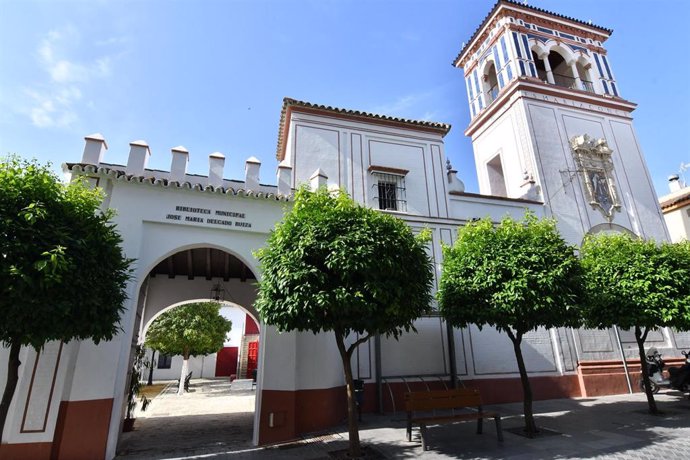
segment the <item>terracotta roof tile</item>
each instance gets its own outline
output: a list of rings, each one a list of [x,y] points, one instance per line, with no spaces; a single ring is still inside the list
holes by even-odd
[[[230,187],[218,187],[201,182],[195,182],[185,181],[181,182],[175,181],[171,181],[166,178],[160,178],[153,175],[132,175],[126,174],[123,170],[112,165],[96,165],[81,163],[64,163],[63,170],[78,174],[88,174],[111,178],[115,180],[136,183],[140,183],[167,188],[175,188],[195,190],[202,192],[237,196],[280,201],[289,201],[293,199],[292,195],[286,196],[275,193],[245,189],[241,186],[245,182],[235,181],[228,182],[237,182],[241,185],[236,188]],[[187,176],[205,178],[207,177],[194,174],[187,174]],[[261,185],[265,187],[276,188],[275,186],[265,186]],[[153,170],[147,170],[144,172],[153,172]]]
[[[676,206],[686,204],[690,204],[690,186],[682,188],[682,189],[659,198],[659,202],[662,210]]]
[[[287,110],[293,107],[307,109],[311,111],[317,111],[328,112],[365,122],[370,121],[383,122],[389,124],[398,124],[411,129],[417,128],[427,131],[434,131],[444,136],[450,131],[452,125],[438,122],[408,119],[378,114],[311,103],[286,97],[283,100],[279,129],[276,156],[279,162],[283,160],[285,147],[286,136],[285,129]]]
[[[498,9],[502,5],[511,5],[540,13],[544,13],[559,18],[563,19],[592,28],[600,30],[609,36],[613,33],[612,29],[607,28],[593,24],[574,18],[556,13],[537,7],[529,5],[513,0],[498,0],[473,33],[471,37],[466,43],[451,64],[455,67],[464,53],[484,27],[488,21]]]

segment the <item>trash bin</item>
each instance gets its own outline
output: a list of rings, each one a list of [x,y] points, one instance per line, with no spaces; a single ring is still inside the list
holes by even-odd
[[[364,380],[360,379],[353,379],[354,389],[354,395],[357,406],[358,414],[358,418],[361,422],[361,409],[364,402]]]

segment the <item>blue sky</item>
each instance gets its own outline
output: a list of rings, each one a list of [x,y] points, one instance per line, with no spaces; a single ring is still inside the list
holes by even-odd
[[[493,5],[495,0],[243,1],[38,1],[0,0],[0,154],[13,153],[55,163],[80,160],[85,135],[101,131],[110,145],[104,161],[125,164],[130,140],[146,139],[153,153],[148,167],[169,169],[171,147],[184,144],[190,151],[189,172],[207,174],[207,155],[218,150],[226,155],[226,177],[242,179],[245,159],[254,155],[262,161],[261,181],[275,184],[275,149],[282,98],[286,96],[317,103],[404,117],[452,123],[453,128],[446,138],[446,153],[470,191],[478,191],[470,141],[462,134],[470,119],[461,71],[450,66],[452,60]],[[688,46],[687,25],[690,21],[690,2],[683,0],[530,0],[528,4],[615,29],[606,45],[622,96],[640,105],[634,113],[636,130],[658,193],[667,193],[667,176],[678,171],[681,162],[690,163],[690,84],[690,63],[682,48]]]

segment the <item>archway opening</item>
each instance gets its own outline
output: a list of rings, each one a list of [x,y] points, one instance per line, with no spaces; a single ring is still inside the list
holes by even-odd
[[[545,65],[543,60],[539,58],[539,57],[533,49],[531,52],[532,59],[535,64],[536,69],[538,78],[544,82],[548,82],[547,77]]]
[[[582,85],[581,89],[593,93],[595,92],[592,78],[590,74],[590,67],[588,63],[583,63],[581,59],[576,62],[576,69]]]
[[[576,81],[570,65],[566,61],[562,54],[555,50],[551,50],[547,58],[552,72],[555,84],[559,86],[570,88],[576,88]]]
[[[146,411],[141,411],[141,402],[133,414],[136,418],[134,431],[122,434],[118,452],[123,454],[147,457],[155,457],[161,453],[186,455],[190,449],[207,453],[247,449],[252,446],[256,399],[256,380],[260,328],[254,304],[257,293],[255,273],[238,257],[226,250],[212,247],[195,247],[177,251],[161,259],[149,272],[141,285],[133,343],[133,350],[144,344],[149,327],[163,314],[185,305],[206,302],[220,303],[219,314],[232,322],[232,327],[221,349],[209,355],[189,357],[188,364],[189,374],[182,376],[182,356],[166,356],[152,350],[145,350],[145,360],[151,365],[138,373],[143,392],[151,401]],[[184,393],[177,395],[179,382],[188,377],[189,385]]]
[[[498,78],[495,64],[492,61],[488,66],[484,74],[484,90],[486,98],[486,104],[489,104],[495,100],[499,92]]]
[[[582,79],[582,75],[587,73],[581,65],[583,74],[580,74],[580,69],[577,68],[573,69],[572,62],[567,60],[564,54],[568,55],[568,51],[563,49],[560,50],[556,48],[550,50],[548,54],[544,58],[540,58],[535,50],[532,50],[532,56],[537,70],[538,78],[547,83],[551,83],[563,87],[574,89],[585,89],[583,84],[578,86],[576,78]],[[588,79],[584,78],[590,83]]]

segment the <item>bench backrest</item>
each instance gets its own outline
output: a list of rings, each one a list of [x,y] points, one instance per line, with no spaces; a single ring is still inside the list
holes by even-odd
[[[405,393],[405,403],[406,411],[429,411],[439,409],[452,409],[466,407],[477,407],[481,406],[481,399],[479,391],[475,389],[464,389],[457,389],[414,392]]]

